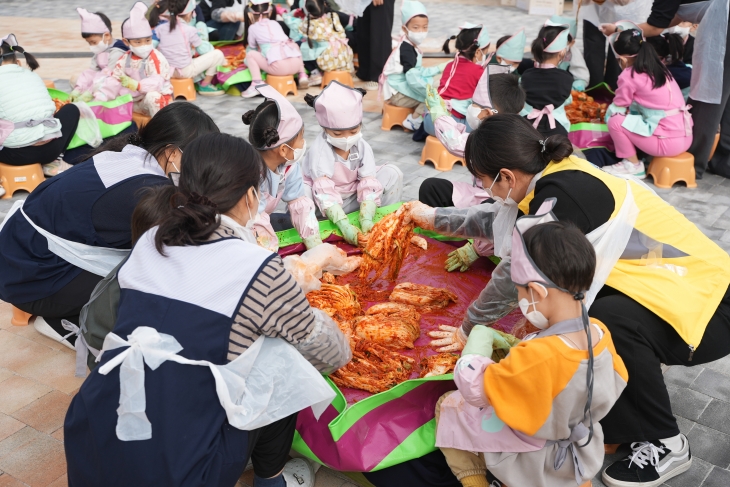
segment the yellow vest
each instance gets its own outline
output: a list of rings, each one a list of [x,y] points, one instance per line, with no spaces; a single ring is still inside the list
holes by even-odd
[[[657,259],[619,259],[608,277],[606,284],[632,298],[670,324],[693,350],[699,345],[707,325],[730,285],[730,256],[701,232],[697,227],[674,208],[659,197],[635,182],[630,180],[630,185],[639,214],[634,228],[654,240],[675,248],[687,256]],[[615,207],[610,219],[614,218],[620,209],[626,195],[626,181],[600,170],[584,160],[572,156],[558,163],[551,162],[543,172],[543,177],[565,170],[578,170],[589,174],[603,182],[611,192],[615,201]],[[529,214],[529,205],[534,196],[534,190],[518,205],[525,214]],[[686,269],[684,275],[666,268],[665,263]]]

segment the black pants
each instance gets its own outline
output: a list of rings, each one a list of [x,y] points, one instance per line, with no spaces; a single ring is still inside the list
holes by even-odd
[[[0,161],[5,164],[16,166],[21,166],[34,164],[38,163],[45,164],[52,162],[62,155],[75,133],[79,122],[80,114],[78,109],[75,105],[69,104],[62,107],[54,116],[61,121],[61,136],[43,145],[18,148],[10,148],[6,147],[0,150]]]
[[[708,325],[701,341],[690,360],[690,348],[670,325],[646,308],[627,296],[609,288],[604,288],[589,310],[590,316],[602,321],[610,331],[617,352],[626,365],[629,378],[627,386],[607,416],[600,421],[605,435],[604,442],[613,444],[652,440],[671,437],[680,433],[672,411],[660,364],[691,366],[713,361],[730,354],[730,288],[726,293]]]
[[[412,486],[425,487],[461,487],[461,483],[455,477],[447,463],[442,451],[438,450],[422,457],[374,472],[363,474],[367,480],[377,487],[408,487]]]
[[[694,155],[696,176],[701,179],[706,170],[730,179],[730,108],[728,102],[730,95],[730,34],[726,40],[722,89],[720,104],[711,104],[691,99],[687,103],[692,106],[691,112],[694,121],[693,132],[693,141],[688,151]],[[717,130],[719,124],[721,128],[721,137],[715,153],[712,160],[708,162],[709,157]]]
[[[262,478],[271,478],[279,474],[288,460],[295,432],[298,412],[290,416],[258,429],[249,432],[249,452],[253,465],[255,474]]]
[[[34,315],[43,317],[52,328],[62,336],[70,333],[62,327],[61,321],[65,319],[77,325],[79,324],[79,315],[82,308],[88,301],[96,285],[103,277],[85,271],[78,276],[56,293],[48,297],[27,303],[13,303],[17,308]],[[68,342],[75,343],[75,337],[70,337]]]
[[[356,33],[359,66],[356,76],[364,81],[377,81],[384,68],[386,62],[392,51],[391,38],[391,32],[393,25],[395,0],[384,0],[383,5],[375,7],[372,3],[365,9],[362,17],[357,20]]]
[[[426,178],[419,188],[419,201],[432,207],[453,207],[453,184],[449,180],[438,178]]]
[[[602,82],[606,82],[614,91],[617,86],[617,81],[621,71],[612,49],[609,47],[606,55],[606,37],[595,25],[584,19],[583,24],[584,55],[586,64],[590,77],[589,86],[594,86]]]

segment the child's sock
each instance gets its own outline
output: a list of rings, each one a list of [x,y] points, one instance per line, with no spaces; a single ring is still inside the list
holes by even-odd
[[[261,478],[254,474],[254,487],[286,487],[286,483],[282,474],[275,477],[266,479]]]
[[[681,435],[677,435],[670,438],[660,439],[661,442],[674,452],[678,452],[682,450],[683,443]]]
[[[486,476],[482,475],[472,475],[461,479],[460,481],[464,487],[490,487],[488,482]]]

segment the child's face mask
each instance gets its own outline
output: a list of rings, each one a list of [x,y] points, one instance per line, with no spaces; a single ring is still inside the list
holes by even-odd
[[[105,38],[106,34],[104,34],[99,42],[95,45],[90,45],[89,48],[92,53],[96,55],[101,53],[105,51],[109,46],[109,43],[105,42]]]
[[[484,117],[480,117],[483,110],[490,112],[493,114],[497,114],[499,112],[495,109],[491,108],[482,109],[484,108],[473,104],[468,107],[466,117],[467,122],[469,126],[472,130],[476,130],[480,124],[483,118],[486,118],[490,115],[488,114]]]
[[[362,138],[362,132],[359,132],[349,137],[334,137],[330,134],[326,134],[326,139],[329,144],[338,149],[349,152],[352,147],[356,145]]]
[[[143,59],[145,59],[149,56],[153,49],[153,44],[146,44],[148,45],[136,46],[130,46],[130,50],[137,56]]]
[[[293,151],[293,159],[286,159],[286,156],[284,156],[286,160],[283,167],[287,167],[297,163],[302,159],[306,151],[307,145],[304,139],[302,148],[293,148],[285,143],[284,146],[287,147]]]
[[[407,29],[406,28],[407,37],[413,44],[417,46],[421,44],[426,38],[428,34],[428,31],[417,32],[413,32]]]
[[[548,320],[543,313],[537,310],[536,306],[537,302],[534,298],[534,293],[532,288],[528,287],[531,298],[530,302],[525,298],[520,299],[518,303],[521,311],[528,321],[538,328],[543,329],[547,328],[549,324]],[[547,296],[548,290],[541,283],[535,283],[544,289]],[[530,311],[530,307],[532,307],[533,311]]]

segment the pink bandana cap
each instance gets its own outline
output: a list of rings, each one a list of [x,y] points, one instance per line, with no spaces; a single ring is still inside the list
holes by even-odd
[[[506,73],[509,74],[510,70],[510,66],[488,64],[485,68],[483,73],[478,83],[472,98],[472,102],[483,108],[494,108],[489,89],[489,79],[490,75]]]
[[[94,13],[89,12],[83,8],[76,8],[77,11],[81,19],[81,32],[87,34],[100,34],[109,33],[111,34],[108,28],[100,16]]]
[[[149,22],[145,16],[148,9],[146,5],[140,1],[135,3],[130,11],[129,18],[124,22],[122,36],[126,39],[138,39],[152,36],[152,31]]]
[[[335,81],[327,85],[315,99],[313,104],[317,120],[322,128],[334,130],[347,130],[352,129],[358,126],[362,123],[363,112],[362,105],[363,96],[361,92]]]
[[[512,236],[511,263],[511,279],[516,285],[525,286],[531,282],[536,282],[548,287],[558,288],[536,265],[529,254],[526,247],[523,236],[526,231],[537,225],[558,220],[552,212],[557,200],[556,198],[548,198],[541,205],[535,215],[527,215],[520,218],[516,221]]]
[[[297,111],[290,102],[275,89],[269,85],[263,84],[256,87],[257,91],[268,100],[272,100],[276,103],[278,111],[278,120],[277,129],[279,136],[279,141],[272,146],[262,147],[257,147],[258,150],[270,150],[285,144],[290,141],[299,134],[303,126],[303,120]]]

